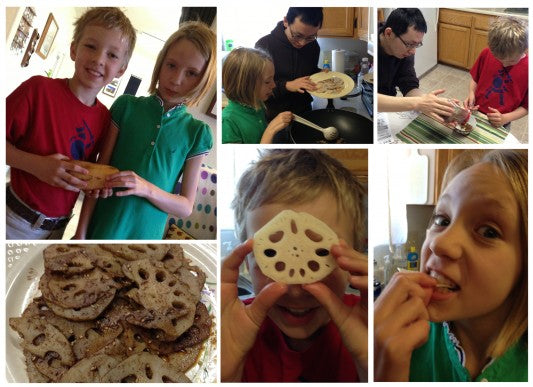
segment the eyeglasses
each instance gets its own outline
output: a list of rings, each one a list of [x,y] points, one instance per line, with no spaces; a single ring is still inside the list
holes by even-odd
[[[308,43],[315,41],[317,39],[317,35],[309,36],[304,36],[299,33],[294,33],[290,27],[289,25],[288,27],[292,40],[297,41],[304,41]]]
[[[420,47],[423,46],[423,42],[415,43],[407,43],[398,35],[396,35],[405,46],[408,49],[415,49]]]

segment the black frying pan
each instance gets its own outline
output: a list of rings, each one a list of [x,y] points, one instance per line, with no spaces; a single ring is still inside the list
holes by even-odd
[[[349,111],[334,109],[318,109],[299,114],[304,118],[324,128],[332,126],[338,129],[340,139],[342,137],[344,143],[361,144],[369,144],[373,143],[373,122],[365,117]],[[318,143],[337,143],[338,140],[327,142],[324,138],[322,133],[305,125],[292,121],[289,127],[290,138],[293,143],[303,144]]]

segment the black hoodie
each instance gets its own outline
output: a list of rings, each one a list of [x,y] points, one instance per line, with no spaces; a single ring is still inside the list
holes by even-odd
[[[285,33],[285,28],[281,20],[270,34],[265,36],[258,40],[255,46],[268,52],[271,56],[274,62],[276,87],[273,91],[273,95],[266,101],[267,111],[267,116],[270,120],[282,111],[291,111],[298,114],[311,110],[312,96],[307,93],[291,92],[286,89],[285,85],[287,81],[291,81],[298,78],[311,75],[320,71],[318,67],[318,63],[320,52],[320,48],[316,40],[298,49],[292,46]]]

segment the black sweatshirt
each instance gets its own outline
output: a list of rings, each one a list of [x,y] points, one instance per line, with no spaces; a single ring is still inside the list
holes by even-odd
[[[378,93],[393,96],[397,96],[396,87],[398,87],[404,96],[411,90],[414,89],[419,88],[419,82],[414,67],[414,54],[405,58],[400,59],[394,56],[387,55],[379,43],[378,54]]]
[[[266,101],[267,111],[267,116],[270,120],[282,111],[291,111],[298,114],[311,110],[312,97],[309,93],[289,92],[285,86],[286,82],[302,77],[311,75],[322,70],[317,67],[320,53],[320,48],[316,40],[298,49],[292,46],[285,33],[285,28],[281,20],[270,34],[263,37],[257,41],[255,47],[260,48],[268,52],[271,56],[274,62],[276,87],[273,91],[273,95]]]

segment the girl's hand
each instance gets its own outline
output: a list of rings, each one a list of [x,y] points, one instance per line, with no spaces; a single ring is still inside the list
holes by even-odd
[[[340,268],[348,272],[350,285],[361,292],[361,301],[353,306],[345,305],[324,283],[320,282],[301,286],[310,293],[323,305],[338,328],[346,348],[350,351],[356,364],[360,380],[364,382],[367,378],[368,356],[368,263],[367,257],[348,246],[344,240],[340,240],[338,245],[332,247],[331,252]]]
[[[425,343],[429,334],[429,316],[427,308],[436,283],[435,279],[424,273],[415,272],[411,273],[396,273],[375,303],[374,314],[374,381],[408,381],[411,357],[413,350]]]
[[[112,188],[103,188],[101,189],[97,189],[93,190],[85,191],[85,195],[91,198],[95,198],[96,199],[100,198],[104,199],[113,195],[113,191]]]
[[[239,275],[239,268],[248,253],[252,252],[252,239],[240,245],[229,255],[223,260],[221,270],[221,325],[221,381],[226,382],[241,382],[246,356],[255,342],[259,329],[267,315],[268,311],[287,290],[287,285],[274,282],[269,284],[262,289],[251,304],[245,306],[238,296],[237,282]]]
[[[48,156],[39,156],[39,162],[35,164],[32,173],[40,180],[53,186],[62,188],[74,192],[78,192],[86,187],[87,183],[77,178],[70,173],[71,171],[85,174],[89,173],[86,169],[80,166],[69,163],[69,159],[65,155],[59,154],[53,154]]]
[[[269,123],[267,130],[271,131],[273,135],[289,125],[293,118],[293,116],[292,112],[288,111],[280,113]]]
[[[491,112],[487,113],[487,117],[492,126],[497,127],[502,126],[508,123],[509,121],[505,119],[505,115],[499,112],[498,110],[491,107],[487,107],[490,111]]]
[[[119,196],[124,196],[135,195],[141,197],[148,197],[150,193],[151,188],[151,184],[147,181],[139,176],[133,171],[123,171],[106,177],[105,189],[111,189],[117,187],[128,188],[125,190],[116,192],[115,195],[121,197]]]
[[[285,86],[288,91],[293,92],[305,93],[306,90],[310,90],[313,91],[317,89],[317,87],[315,83],[311,81],[309,76],[304,76],[306,77],[301,77],[288,82],[287,81]]]

